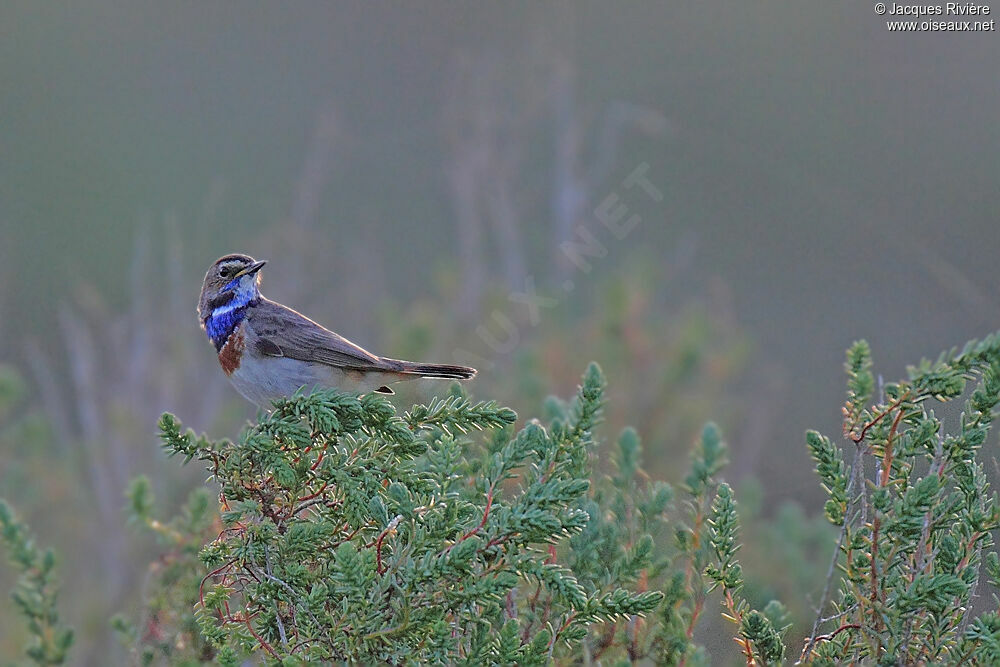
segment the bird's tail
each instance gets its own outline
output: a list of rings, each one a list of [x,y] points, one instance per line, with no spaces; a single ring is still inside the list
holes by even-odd
[[[397,367],[398,373],[428,378],[435,378],[465,380],[473,378],[478,372],[475,368],[457,365],[440,364],[420,363],[398,360],[391,360]]]

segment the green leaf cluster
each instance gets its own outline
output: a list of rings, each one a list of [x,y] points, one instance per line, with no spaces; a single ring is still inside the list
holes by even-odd
[[[541,664],[576,649],[592,624],[637,617],[657,609],[663,594],[631,587],[652,561],[652,538],[641,536],[626,552],[613,577],[597,578],[578,564],[571,541],[591,527],[594,504],[590,478],[594,428],[600,421],[605,379],[595,364],[586,372],[577,395],[548,425],[533,421],[514,433],[515,413],[490,402],[473,403],[461,395],[415,407],[400,417],[385,397],[324,391],[280,401],[236,442],[213,442],[184,431],[173,416],[163,415],[160,433],[168,453],[203,462],[221,490],[220,531],[198,554],[207,572],[199,587],[196,609],[198,628],[221,661],[255,654],[270,661],[437,662],[480,664]],[[150,525],[147,494],[140,482],[130,495],[134,516]],[[666,500],[661,486],[648,500],[650,512],[661,512]],[[467,437],[483,429],[492,431],[488,439]]]
[[[825,592],[821,611],[803,648],[801,660],[825,663],[870,662],[899,664],[966,663],[993,664],[995,653],[996,609],[974,619],[973,607],[985,564],[986,575],[995,581],[998,570],[993,533],[1000,525],[1000,505],[989,483],[979,453],[987,438],[1000,400],[1000,335],[996,334],[908,369],[908,379],[875,388],[869,345],[859,341],[847,352],[848,398],[844,411],[844,431],[854,462],[848,468],[839,448],[823,435],[809,431],[806,441],[827,495],[826,516],[841,529],[838,549],[833,558],[827,590],[836,588],[829,601]],[[931,406],[967,395],[963,409],[953,424],[937,417]]]
[[[54,665],[63,663],[74,640],[74,631],[60,621],[57,606],[58,581],[55,576],[56,557],[51,549],[42,550],[37,546],[26,525],[18,518],[9,504],[0,498],[0,538],[7,550],[9,561],[21,573],[10,596],[15,607],[27,624],[29,639],[25,649],[26,657],[35,665]]]
[[[747,664],[777,664],[785,660],[789,613],[778,600],[754,609],[742,564],[740,524],[734,490],[719,477],[727,462],[727,448],[716,425],[706,424],[694,448],[690,468],[678,490],[645,474],[641,437],[627,427],[613,444],[607,472],[596,465],[606,380],[598,367],[590,365],[573,400],[548,399],[545,422],[532,420],[515,429],[516,414],[491,402],[473,402],[459,390],[399,415],[385,397],[323,391],[278,401],[234,442],[197,436],[168,414],[159,423],[166,453],[204,464],[218,490],[218,513],[209,491],[196,491],[175,518],[160,521],[148,479],[135,479],[127,494],[129,522],[156,534],[168,551],[152,570],[142,634],[122,616],[114,624],[139,661],[298,664],[314,662],[492,664],[609,663],[708,664],[698,636],[708,601],[718,598]],[[809,664],[993,664],[1000,659],[1000,598],[978,615],[973,604],[987,586],[1000,588],[1000,561],[992,535],[1000,525],[1000,507],[981,458],[1000,400],[1000,336],[994,335],[909,369],[906,381],[876,383],[869,345],[860,341],[848,351],[842,447],[817,431],[805,434],[827,500],[824,515],[840,531],[825,582],[817,582],[820,609],[798,659]],[[73,637],[55,615],[54,558],[38,550],[7,505],[0,504],[2,536],[23,575],[14,596],[37,637],[28,656],[45,665],[62,661]],[[939,419],[932,406],[966,397],[960,415]]]

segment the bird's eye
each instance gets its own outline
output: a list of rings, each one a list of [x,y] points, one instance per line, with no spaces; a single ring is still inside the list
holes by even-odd
[[[233,272],[232,268],[227,266],[220,268],[220,277],[227,278],[231,276]]]

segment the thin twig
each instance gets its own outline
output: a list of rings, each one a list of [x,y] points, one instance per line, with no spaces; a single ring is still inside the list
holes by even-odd
[[[861,624],[842,624],[838,629],[833,632],[829,634],[819,636],[815,639],[818,641],[829,641],[835,638],[840,633],[849,629],[861,629]]]
[[[860,444],[865,438],[869,430],[880,422],[884,418],[898,407],[909,398],[910,392],[907,391],[891,404],[865,424],[859,433],[850,432],[848,436],[856,444]]]
[[[309,616],[318,629],[323,627],[317,618],[291,585],[279,578],[268,572],[259,573],[265,578],[282,586],[288,592],[296,606],[302,608]],[[332,647],[333,641],[329,634],[324,629],[324,633]],[[265,549],[265,558],[267,561],[267,554]],[[279,629],[281,623],[279,618]]]
[[[288,643],[286,634],[283,622],[281,618],[280,610],[276,599],[272,601],[274,607],[276,620],[282,644],[287,647]],[[264,549],[266,572],[268,578],[276,580],[272,572],[269,556],[269,552],[266,543],[264,543]]]
[[[873,516],[872,525],[871,552],[870,557],[870,581],[873,620],[873,624],[876,630],[880,630],[880,618],[874,605],[881,599],[877,565],[879,558],[879,535],[881,524],[881,518],[877,513]],[[901,408],[893,420],[884,448],[880,474],[878,478],[878,488],[884,488],[889,484],[894,454],[894,440],[904,412]],[[888,409],[878,418],[880,419],[888,413]],[[894,404],[899,405],[902,398]]]
[[[451,548],[477,534],[486,524],[492,506],[496,482],[494,482],[489,489],[487,495],[486,503],[481,521],[477,526],[469,531],[458,540]]]
[[[916,579],[917,575],[923,571],[931,561],[928,552],[931,529],[933,525],[932,517],[934,508],[938,505],[937,497],[934,504],[929,508],[924,517],[920,537],[914,557],[910,575],[911,585]],[[929,468],[928,474],[936,474],[942,478],[944,469],[943,448],[943,440],[939,433],[936,442],[934,457]],[[907,647],[911,641],[915,617],[911,616],[906,619],[904,638],[902,646]]]
[[[379,575],[384,574],[387,568],[383,566],[382,555],[382,546],[384,538],[389,534],[394,533],[403,516],[397,515],[386,527],[380,534],[375,542],[377,561],[376,567]]]
[[[243,620],[247,628],[251,634],[266,651],[274,658],[280,661],[280,658],[275,650],[261,637],[258,634],[254,629],[251,623],[251,618],[244,615]]]
[[[977,576],[972,583],[969,593],[968,602],[965,606],[959,626],[958,631],[959,636],[963,636],[970,620],[972,610],[977,594],[977,589],[981,576]],[[979,542],[977,546],[977,554],[976,558],[977,562],[981,562],[982,542]]]
[[[202,579],[199,588],[199,600],[203,609],[205,607],[204,594],[204,586],[208,579],[212,577],[223,573],[223,571],[235,563],[236,559],[235,557],[223,565],[209,573]]]
[[[729,588],[724,590],[725,603],[738,628],[742,628],[743,624],[743,616],[737,608],[735,601]],[[745,637],[735,637],[734,639],[741,647],[746,659],[746,663],[749,667],[755,664],[753,650],[751,642]]]
[[[705,599],[704,590],[700,587],[697,593],[695,593],[694,578],[697,553],[700,548],[701,529],[703,524],[709,494],[707,487],[703,496],[696,507],[695,513],[694,524],[692,531],[692,542],[688,550],[690,554],[685,570],[685,590],[691,590],[694,595],[695,602],[686,631],[686,638],[690,641],[693,637],[697,621],[704,606]],[[686,667],[686,654],[679,660],[679,667]]]
[[[849,517],[845,516],[838,540],[829,564],[822,596],[821,597],[817,615],[808,639],[805,644],[797,664],[804,662],[819,638],[817,634],[822,620],[822,613],[828,601],[837,564],[850,523]],[[864,448],[861,443],[856,443],[856,451],[845,494],[849,499],[859,472]]]

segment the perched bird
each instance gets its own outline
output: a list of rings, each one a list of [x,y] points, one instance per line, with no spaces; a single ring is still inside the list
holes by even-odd
[[[289,396],[301,388],[337,388],[349,391],[393,393],[388,384],[416,378],[470,379],[478,372],[473,368],[455,365],[421,363],[378,357],[292,309],[263,297],[259,292],[260,270],[266,263],[241,254],[223,256],[212,264],[205,276],[198,307],[200,323],[216,349],[221,367],[239,393],[258,406],[267,407],[273,399]]]

